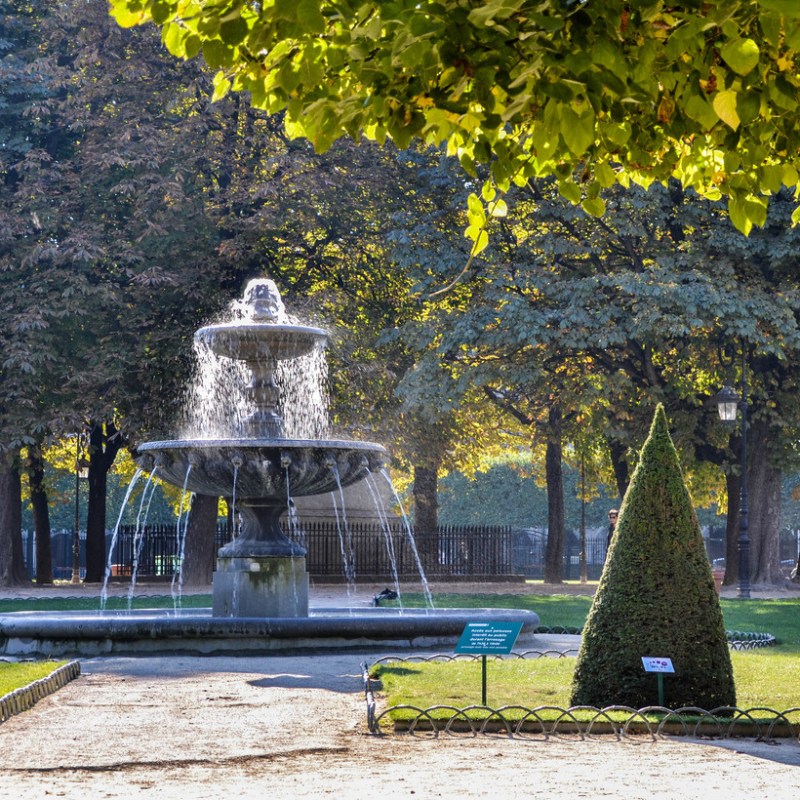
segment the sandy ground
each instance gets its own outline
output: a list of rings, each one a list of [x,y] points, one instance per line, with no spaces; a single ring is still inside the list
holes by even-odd
[[[255,657],[113,657],[82,660],[82,676],[28,711],[0,725],[0,800],[131,798],[262,798],[450,798],[519,797],[659,799],[724,795],[728,798],[790,797],[800,791],[800,745],[796,739],[775,744],[729,741],[720,746],[706,742],[560,738],[515,741],[500,737],[374,737],[367,732],[359,664],[382,655],[349,652]],[[314,605],[341,604],[341,588],[315,588],[311,597]],[[377,587],[366,587],[356,600],[367,602]]]
[[[618,741],[612,738],[525,740],[489,737],[471,738],[373,737],[366,732],[358,653],[294,657],[224,658],[113,658],[84,660],[82,676],[29,711],[0,725],[0,799],[33,800],[44,798],[209,798],[319,798],[323,797],[384,798],[580,797],[641,799],[717,796],[723,786],[727,798],[789,797],[800,791],[800,745],[795,741],[771,745],[741,744],[746,752],[679,740]]]

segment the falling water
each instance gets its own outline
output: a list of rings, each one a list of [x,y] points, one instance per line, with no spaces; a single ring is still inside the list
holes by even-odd
[[[289,464],[287,463],[285,467],[286,498],[287,510],[287,519],[289,527],[290,538],[305,548],[306,542],[305,531],[300,525],[296,506],[291,496]]]
[[[433,599],[419,554],[411,525],[403,507],[402,502],[386,469],[382,467],[381,474],[390,487],[400,511],[407,537],[413,553],[420,577],[424,593],[428,607],[435,608]]]
[[[397,569],[397,561],[389,524],[384,505],[372,474],[368,473],[365,477],[365,484],[372,499],[377,513],[389,560],[391,572],[394,588],[401,611],[403,608],[399,577]]]
[[[343,564],[348,603],[348,607],[352,606],[352,601],[355,591],[355,559],[350,528],[347,520],[344,497],[337,465],[332,459],[329,466],[337,484],[341,507],[337,506],[336,493],[331,492],[331,497],[336,520],[336,524]]]
[[[186,533],[187,533],[192,494],[187,492],[187,487],[192,468],[191,462],[186,471],[177,521],[177,559],[171,585],[171,589],[174,609],[176,613],[180,608],[182,595],[183,575],[183,565],[185,554]],[[186,505],[185,517],[183,520],[184,512],[184,503],[188,493],[189,499]]]
[[[238,533],[238,529],[236,513],[236,496],[239,470],[243,463],[243,460],[239,457],[235,457],[232,462],[234,470],[230,512],[231,526],[231,538],[235,538]]]
[[[241,362],[216,356],[207,344],[201,341],[195,341],[194,346],[195,365],[193,378],[189,385],[183,405],[185,417],[181,425],[181,436],[187,438],[213,439],[218,438],[230,438],[238,436],[244,427],[244,421],[251,410],[246,402],[247,369]]]
[[[101,612],[105,611],[108,597],[108,584],[112,570],[112,561],[119,529],[123,515],[131,495],[136,484],[143,471],[138,467],[129,485],[121,506],[117,521],[112,534],[111,543],[105,571],[103,584],[100,597],[100,608]]]
[[[184,418],[180,426],[180,438],[200,439],[240,438],[246,434],[246,421],[254,409],[249,389],[251,374],[245,362],[216,355],[204,340],[194,340],[195,368],[183,405]],[[328,407],[329,403],[328,368],[324,348],[318,347],[307,354],[290,360],[279,360],[275,373],[275,379],[279,389],[279,406],[283,421],[285,439],[324,439],[329,437]]]
[[[150,475],[143,491],[136,519],[134,538],[134,552],[130,586],[128,592],[128,611],[130,612],[132,608],[138,574],[140,557],[145,538],[144,533],[152,499],[157,485],[156,481],[157,471],[157,466]]]

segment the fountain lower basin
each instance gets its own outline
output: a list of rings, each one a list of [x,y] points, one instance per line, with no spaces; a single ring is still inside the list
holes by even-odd
[[[314,649],[346,649],[454,647],[467,623],[479,621],[522,622],[523,626],[517,645],[530,641],[539,625],[539,616],[533,611],[510,609],[430,609],[418,610],[375,608],[354,610],[325,608],[312,609],[307,617],[256,618],[252,617],[224,618],[212,616],[210,609],[185,612],[144,610],[123,613],[105,612],[18,612],[0,615],[0,655],[12,657],[90,657],[102,655],[173,654],[213,655],[218,654],[251,654],[275,651],[300,651]]]

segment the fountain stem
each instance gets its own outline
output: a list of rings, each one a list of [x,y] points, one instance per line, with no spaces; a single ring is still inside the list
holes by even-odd
[[[262,358],[247,362],[252,375],[248,390],[256,409],[246,420],[246,429],[247,435],[256,438],[283,438],[284,434],[283,419],[278,410],[280,395],[279,387],[275,379],[275,372],[277,368],[277,360],[269,354]]]

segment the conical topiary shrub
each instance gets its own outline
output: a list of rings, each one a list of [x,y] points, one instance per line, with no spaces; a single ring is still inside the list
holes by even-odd
[[[658,704],[657,676],[644,671],[642,657],[670,657],[676,673],[663,676],[664,702],[670,708],[693,706],[709,709],[735,704],[735,686],[722,614],[702,536],[668,428],[663,407],[659,406],[623,503],[607,560],[585,627],[573,681],[572,704],[598,706],[625,705],[637,708]]]

